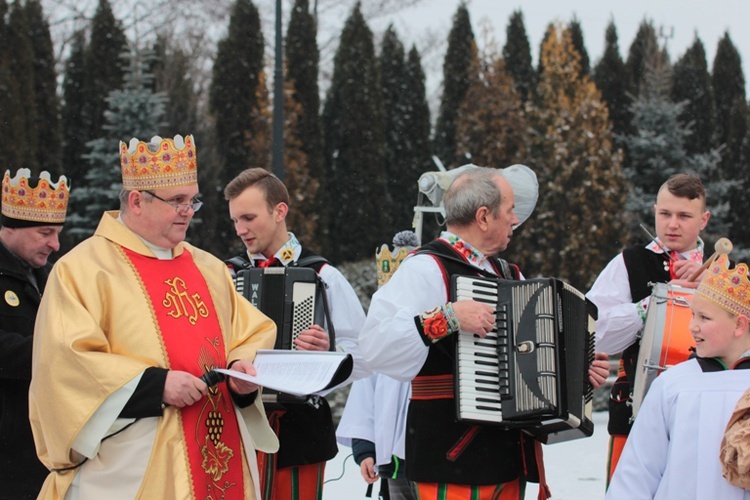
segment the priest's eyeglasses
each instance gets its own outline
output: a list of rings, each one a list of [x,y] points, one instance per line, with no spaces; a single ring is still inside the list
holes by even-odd
[[[183,215],[187,214],[191,207],[194,212],[198,212],[203,205],[203,202],[196,198],[193,198],[190,203],[185,203],[181,204],[172,202],[164,199],[160,197],[151,191],[147,190],[142,191],[146,193],[157,199],[174,207],[177,213]]]

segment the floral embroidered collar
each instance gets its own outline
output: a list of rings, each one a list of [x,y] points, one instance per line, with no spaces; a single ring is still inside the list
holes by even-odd
[[[698,237],[698,244],[696,248],[689,251],[683,252],[681,254],[684,258],[695,261],[701,263],[703,262],[704,250],[704,243],[702,239]],[[662,254],[665,252],[657,244],[656,242],[652,240],[644,247],[657,254]],[[665,246],[667,249],[669,248]]]
[[[291,263],[296,261],[301,253],[302,247],[296,237],[292,232],[288,232],[289,238],[285,244],[276,252],[272,258],[274,258],[281,262],[286,267]],[[249,260],[258,266],[258,262],[267,260],[267,258],[260,253],[254,254],[248,252]]]
[[[440,236],[440,239],[448,244],[461,255],[470,263],[481,268],[486,261],[487,257],[482,254],[481,252],[459,237],[454,234],[447,231],[443,231]]]

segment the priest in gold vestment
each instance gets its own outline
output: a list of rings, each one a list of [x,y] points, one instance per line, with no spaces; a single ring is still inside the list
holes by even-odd
[[[233,378],[209,388],[200,377],[217,367],[255,374],[252,362],[257,350],[274,347],[275,324],[237,294],[223,262],[183,241],[194,212],[199,209],[195,147],[191,136],[168,139],[154,138],[148,143],[132,139],[129,145],[120,143],[123,190],[120,195],[120,212],[105,212],[95,234],[60,259],[54,267],[37,317],[30,394],[30,418],[39,458],[51,471],[39,497],[61,499],[258,499],[256,450],[274,452],[279,445],[267,422],[256,385]]]

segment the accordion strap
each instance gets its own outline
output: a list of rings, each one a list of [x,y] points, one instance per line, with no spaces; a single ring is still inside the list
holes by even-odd
[[[335,350],[335,338],[336,340],[335,329],[331,317],[330,310],[325,289],[327,286],[320,277],[318,277],[324,289],[321,295],[324,310],[324,314],[328,330],[330,350]],[[323,257],[318,255],[307,255],[309,256],[299,258],[298,260],[291,265],[295,267],[307,267],[312,268],[319,274],[320,270],[324,264],[330,265],[329,261]]]

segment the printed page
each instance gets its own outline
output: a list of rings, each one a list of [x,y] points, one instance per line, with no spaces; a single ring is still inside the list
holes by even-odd
[[[259,350],[253,363],[257,371],[257,376],[252,376],[230,369],[215,369],[215,371],[230,376],[249,381],[261,386],[294,395],[300,396],[318,393],[344,380],[351,372],[352,362],[351,355],[339,352],[296,351],[280,350]]]

